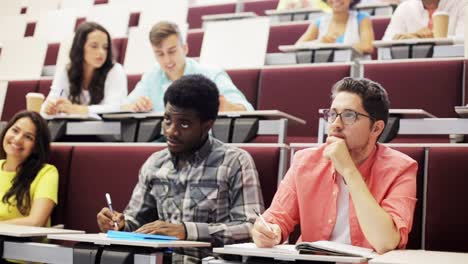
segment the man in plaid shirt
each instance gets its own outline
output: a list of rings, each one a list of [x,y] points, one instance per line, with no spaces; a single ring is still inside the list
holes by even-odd
[[[245,151],[225,144],[210,136],[209,132],[217,116],[219,105],[219,94],[215,84],[201,75],[188,75],[174,82],[168,89],[164,96],[165,111],[163,123],[163,129],[167,142],[168,148],[155,153],[149,157],[140,170],[138,183],[135,187],[130,201],[123,213],[116,212],[112,214],[108,208],[104,208],[97,214],[97,221],[101,231],[116,230],[135,231],[141,233],[158,234],[175,236],[180,239],[210,242],[214,248],[227,244],[247,242],[251,240],[250,232],[256,217],[254,210],[263,211],[264,207],[258,176],[252,157]],[[211,248],[176,249],[172,256],[172,263],[201,263],[201,259],[211,254]],[[114,226],[114,219],[118,224],[118,228]]]

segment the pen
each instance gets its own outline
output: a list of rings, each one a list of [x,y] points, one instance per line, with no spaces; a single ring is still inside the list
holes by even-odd
[[[273,232],[272,228],[270,226],[259,212],[255,209],[253,209],[254,213],[258,216],[262,223],[267,227],[269,231]]]
[[[111,198],[109,193],[106,193],[105,195],[108,206],[112,214],[113,215],[114,215],[114,211],[112,207],[112,203]],[[114,222],[114,226],[118,228],[118,226],[117,221],[113,220]]]

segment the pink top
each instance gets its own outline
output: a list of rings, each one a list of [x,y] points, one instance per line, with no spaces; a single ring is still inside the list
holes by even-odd
[[[268,222],[278,224],[282,231],[282,237],[286,238],[293,230],[296,224],[301,224],[301,236],[298,240],[310,242],[321,240],[329,240],[336,221],[337,211],[337,201],[339,186],[336,178],[336,174],[331,162],[323,157],[323,152],[325,145],[317,149],[307,149],[299,151],[295,154],[291,167],[278,188],[270,208],[263,214]],[[358,168],[373,196],[381,207],[391,216],[402,237],[397,248],[404,248],[408,240],[408,235],[411,229],[416,201],[416,184],[417,162],[406,155],[378,143],[375,149],[365,161]],[[350,195],[349,212],[350,235],[352,245],[372,248],[361,230],[354,208],[352,200]]]

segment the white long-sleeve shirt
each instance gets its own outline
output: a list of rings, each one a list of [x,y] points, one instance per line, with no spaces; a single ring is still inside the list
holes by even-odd
[[[409,0],[401,3],[395,11],[384,35],[383,40],[392,40],[395,34],[412,33],[428,26],[429,20],[429,12],[425,9],[421,0]],[[468,0],[440,0],[436,11],[443,11],[449,13],[449,18],[448,37],[455,37],[458,39],[463,39],[464,33],[464,23],[465,9],[468,4]]]
[[[128,92],[127,83],[127,76],[121,64],[115,62],[113,67],[107,74],[104,86],[104,96],[101,102],[95,105],[90,105],[89,106],[90,96],[88,91],[83,90],[80,96],[82,105],[89,105],[88,108],[89,113],[97,114],[106,112],[119,110],[127,96]],[[67,72],[64,67],[61,71],[56,74],[52,83],[51,89],[41,109],[41,113],[44,113],[45,105],[48,100],[55,100],[59,98],[69,98],[70,90],[70,84]]]

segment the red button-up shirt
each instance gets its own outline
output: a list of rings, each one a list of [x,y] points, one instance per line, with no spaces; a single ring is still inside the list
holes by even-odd
[[[323,157],[324,145],[317,149],[307,149],[298,151],[295,155],[291,166],[281,183],[270,207],[264,214],[268,222],[278,224],[282,231],[282,237],[286,238],[293,230],[295,225],[301,223],[301,234],[300,241],[306,241],[329,240],[335,224],[337,215],[337,200],[339,188],[335,171],[331,162]],[[417,162],[406,155],[378,143],[375,149],[369,156],[358,168],[375,200],[392,218],[400,234],[401,238],[398,248],[404,248],[408,240],[408,235],[411,229],[416,201],[416,184]],[[350,195],[349,204],[349,220],[351,241],[352,245],[370,248],[372,247],[365,237],[360,227]]]

